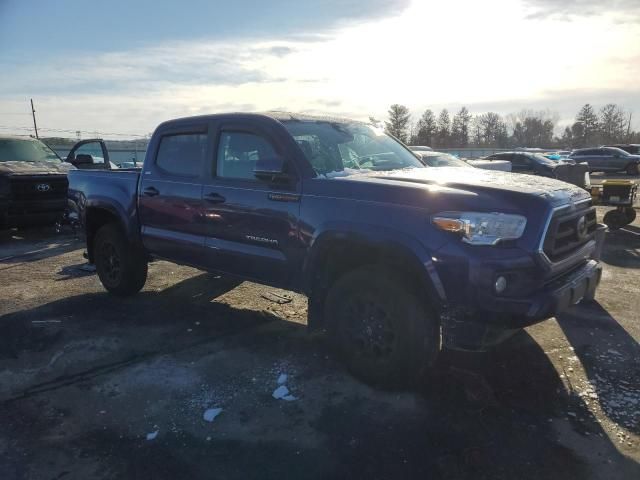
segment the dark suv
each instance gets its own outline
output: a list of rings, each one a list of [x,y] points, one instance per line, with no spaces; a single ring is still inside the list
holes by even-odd
[[[520,152],[515,151],[513,152],[502,152],[493,154],[486,157],[487,160],[506,160],[511,162],[513,172],[539,175],[554,178],[553,172],[558,163],[538,153]]]
[[[578,162],[586,162],[589,166],[591,172],[597,171],[606,172],[618,172],[623,171],[630,175],[636,175],[640,174],[640,155],[633,155],[624,150],[614,147],[600,147],[598,148],[589,148],[574,150],[568,157]]]

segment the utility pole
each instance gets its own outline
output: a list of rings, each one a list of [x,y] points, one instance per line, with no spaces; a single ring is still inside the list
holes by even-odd
[[[39,139],[39,138],[36,121],[35,112],[33,101],[33,99],[30,99],[31,105],[32,114],[33,118],[34,127],[36,138]]]
[[[630,134],[631,124],[632,116],[632,112],[629,113],[629,118],[627,130],[627,137],[628,141],[631,141]]]

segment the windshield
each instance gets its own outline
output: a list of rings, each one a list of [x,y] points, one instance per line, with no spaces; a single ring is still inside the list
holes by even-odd
[[[324,175],[334,172],[341,172],[353,170],[385,171],[409,168],[424,168],[423,164],[406,148],[381,130],[365,124],[355,123],[341,123],[325,121],[283,121],[284,125],[299,145],[317,174]]]
[[[530,157],[536,161],[536,163],[551,166],[555,166],[556,164],[557,163],[541,154],[530,154]]]
[[[615,155],[616,154],[620,156],[625,156],[625,157],[630,155],[630,153],[620,148],[616,147],[608,147],[607,150],[611,153]]]
[[[60,162],[61,160],[55,152],[39,140],[33,139],[11,139],[0,139],[0,162],[18,161],[27,162]]]
[[[433,167],[470,167],[467,163],[459,159],[452,155],[444,153],[440,153],[436,155],[422,155],[422,159],[428,166]]]

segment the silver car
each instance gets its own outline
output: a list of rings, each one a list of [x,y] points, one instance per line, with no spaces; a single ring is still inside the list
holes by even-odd
[[[640,174],[640,155],[633,155],[619,148],[613,147],[601,147],[597,148],[590,148],[574,150],[568,157],[577,162],[586,162],[589,166],[590,172],[616,172],[623,171],[630,175],[636,175]]]

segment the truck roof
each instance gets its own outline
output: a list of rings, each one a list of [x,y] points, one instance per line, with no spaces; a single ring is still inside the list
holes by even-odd
[[[289,121],[297,121],[343,123],[355,123],[366,124],[367,122],[341,117],[326,115],[314,115],[303,113],[297,113],[281,111],[268,111],[266,112],[237,112],[210,114],[204,115],[185,117],[169,120],[162,123],[162,125],[180,123],[196,120],[237,119],[252,117],[261,118],[267,117],[280,122]]]

